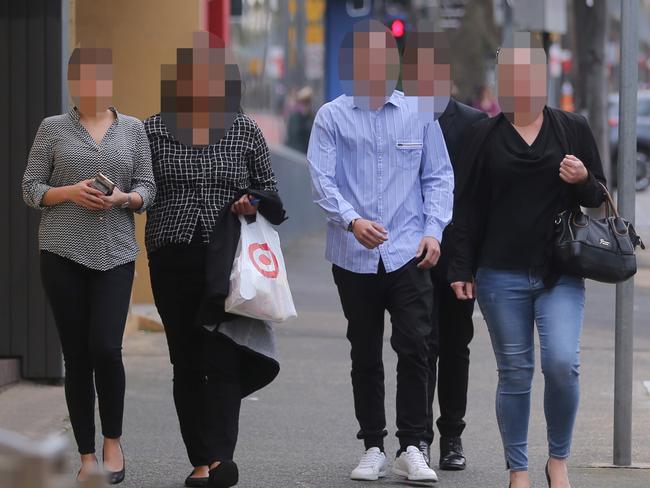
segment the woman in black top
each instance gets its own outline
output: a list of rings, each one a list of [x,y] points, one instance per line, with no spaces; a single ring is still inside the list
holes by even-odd
[[[145,125],[152,152],[153,169],[159,192],[155,205],[148,213],[146,239],[154,299],[165,328],[173,370],[173,395],[184,443],[194,469],[185,482],[186,486],[230,487],[237,483],[238,471],[233,459],[238,434],[239,412],[243,393],[242,374],[247,360],[244,352],[226,337],[197,323],[206,289],[206,268],[209,258],[207,251],[213,230],[223,232],[224,212],[253,216],[257,211],[257,202],[246,192],[257,190],[277,192],[275,177],[271,167],[268,148],[260,129],[253,119],[239,111],[241,87],[237,65],[227,60],[224,48],[215,48],[215,38],[205,33],[196,33],[193,49],[177,49],[177,65],[167,66],[168,79],[162,81],[162,112],[147,119]],[[239,194],[244,195],[233,204]]]
[[[527,434],[530,409],[530,395],[534,366],[534,325],[540,336],[542,368],[545,379],[545,411],[548,428],[549,458],[546,469],[549,484],[556,488],[569,488],[567,461],[579,397],[579,343],[584,307],[584,284],[583,279],[564,275],[552,266],[554,220],[559,211],[578,205],[597,208],[605,199],[601,184],[605,181],[595,141],[583,117],[546,107],[546,58],[543,49],[525,33],[516,33],[515,48],[504,48],[498,55],[499,99],[503,112],[497,116],[474,124],[474,136],[465,153],[458,173],[453,236],[456,253],[450,266],[448,278],[459,299],[471,299],[476,295],[489,329],[499,371],[496,408],[512,488],[529,488]]]
[[[153,202],[155,191],[148,141],[141,120],[119,113],[110,105],[112,93],[112,54],[109,48],[76,48],[71,55],[68,68],[69,91],[76,105],[67,113],[45,118],[38,130],[29,157],[23,180],[23,196],[28,205],[43,210],[39,233],[42,282],[52,309],[62,346],[65,368],[65,393],[71,423],[83,464],[77,476],[82,482],[97,463],[95,452],[95,390],[97,394],[103,437],[103,463],[111,484],[121,483],[125,475],[123,455],[120,444],[125,392],[125,376],[121,352],[138,248],[135,237],[134,212],[142,212]],[[110,197],[93,187],[93,180],[99,171],[117,184]]]

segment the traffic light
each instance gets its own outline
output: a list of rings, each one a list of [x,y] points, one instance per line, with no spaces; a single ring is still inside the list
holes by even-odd
[[[384,23],[395,39],[400,53],[403,53],[405,39],[407,34],[412,28],[409,22],[408,13],[406,9],[402,7],[395,7],[395,4],[391,4],[393,8],[387,10],[384,16]]]
[[[405,26],[404,22],[400,19],[394,19],[390,25],[390,29],[393,36],[397,39],[399,39],[403,37],[405,33]]]

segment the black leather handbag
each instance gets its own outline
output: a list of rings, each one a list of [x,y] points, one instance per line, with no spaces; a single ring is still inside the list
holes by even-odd
[[[593,219],[583,213],[579,208],[562,212],[557,217],[555,222],[554,267],[559,272],[607,283],[618,283],[626,280],[635,274],[637,270],[635,248],[640,245],[643,250],[645,247],[641,239],[636,233],[632,224],[620,217],[612,198],[606,187],[602,185],[606,194],[606,217],[601,219]]]

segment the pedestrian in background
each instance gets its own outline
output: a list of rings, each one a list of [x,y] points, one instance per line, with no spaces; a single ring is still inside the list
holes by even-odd
[[[120,443],[125,393],[125,375],[121,352],[123,335],[129,306],[137,252],[133,212],[143,212],[153,202],[155,191],[148,140],[140,120],[119,113],[112,105],[112,52],[106,48],[75,48],[68,63],[68,87],[75,105],[68,113],[43,119],[30,152],[23,180],[23,195],[27,204],[42,211],[39,239],[43,285],[53,312],[62,346],[65,365],[65,394],[72,426],[82,463],[77,479],[84,480],[97,462],[95,451],[95,390],[97,394],[103,437],[103,463],[111,484],[121,483],[125,475],[125,461]],[[95,178],[101,172],[107,179]]]
[[[289,114],[287,124],[286,145],[296,150],[306,154],[308,147],[311,130],[314,118],[312,104],[313,92],[311,88],[306,86],[299,90],[296,94],[295,102]]]
[[[492,91],[488,85],[484,85],[478,88],[478,96],[473,104],[474,108],[478,109],[485,113],[490,117],[495,116],[499,114],[501,110],[497,101],[493,95]]]
[[[193,470],[185,481],[185,486],[222,488],[237,485],[240,471],[233,459],[238,436],[241,399],[270,381],[277,374],[277,370],[262,384],[249,387],[245,378],[262,377],[263,372],[249,368],[259,355],[242,347],[220,331],[221,322],[227,319],[222,303],[215,306],[212,315],[219,316],[211,322],[200,321],[203,299],[208,292],[206,278],[211,273],[224,275],[227,284],[234,256],[223,249],[236,249],[239,235],[234,226],[240,224],[233,214],[253,217],[266,202],[257,200],[250,194],[264,192],[271,198],[277,193],[276,179],[271,167],[268,147],[260,129],[253,119],[240,110],[241,82],[238,68],[225,49],[221,40],[204,32],[194,33],[193,49],[177,49],[177,64],[163,66],[161,88],[161,112],[145,120],[145,127],[151,146],[154,174],[159,190],[157,201],[148,214],[145,236],[149,259],[152,289],[156,306],[164,325],[173,369],[173,395],[182,435]],[[209,250],[215,237],[223,243],[214,269],[209,268]]]
[[[457,170],[457,189],[453,233],[455,252],[449,271],[451,285],[459,299],[477,299],[488,326],[499,372],[496,400],[496,412],[512,488],[528,488],[528,430],[534,362],[534,330],[536,324],[540,341],[542,371],[545,379],[544,408],[547,422],[549,459],[546,465],[547,483],[554,488],[569,488],[567,465],[579,399],[579,346],[584,310],[585,291],[583,279],[563,274],[561,269],[554,269],[552,259],[554,222],[559,212],[576,206],[597,207],[606,199],[601,184],[605,182],[596,143],[584,117],[546,106],[546,56],[540,42],[528,33],[515,33],[514,45],[501,49],[497,58],[499,101],[503,112],[496,117],[475,123],[472,128],[474,135]]]
[[[384,451],[384,438],[387,434],[384,401],[384,372],[382,354],[385,310],[390,313],[392,324],[391,344],[397,355],[397,434],[400,446],[393,468],[394,473],[409,480],[436,481],[436,473],[428,465],[419,448],[426,435],[428,358],[426,339],[430,335],[433,294],[430,269],[438,261],[443,229],[451,218],[453,174],[439,124],[434,122],[423,124],[402,93],[394,90],[399,72],[399,56],[395,40],[382,24],[376,21],[361,21],[345,38],[340,52],[339,73],[345,94],[322,106],[316,116],[309,146],[308,156],[316,202],[326,213],[328,221],[326,258],[333,264],[333,274],[348,325],[347,336],[351,345],[352,377],[355,411],[360,427],[357,437],[363,441],[366,451],[350,478],[357,480],[376,480],[387,475],[387,460]]]
[[[426,437],[421,444],[421,449],[430,463],[430,447],[434,439],[434,425],[433,404],[437,384],[440,415],[435,423],[440,434],[440,445],[439,467],[443,470],[463,470],[467,465],[461,437],[466,425],[464,419],[466,411],[470,357],[469,345],[474,333],[472,316],[474,307],[474,300],[458,300],[447,280],[448,263],[455,250],[450,241],[453,222],[443,232],[441,255],[437,265],[430,270],[434,287],[432,329],[428,338],[429,356],[428,407]],[[454,171],[458,171],[461,150],[471,136],[469,129],[473,123],[488,116],[484,113],[463,104],[452,98],[451,62],[452,52],[447,34],[443,32],[426,31],[421,27],[419,31],[408,34],[402,59],[402,79],[405,95],[415,98],[419,108],[420,116],[426,115],[429,120],[438,119]]]

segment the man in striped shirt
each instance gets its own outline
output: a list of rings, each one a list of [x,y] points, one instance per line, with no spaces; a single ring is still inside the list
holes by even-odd
[[[351,479],[375,480],[385,475],[388,468],[382,439],[387,435],[384,405],[384,375],[382,359],[384,313],[388,309],[392,323],[391,345],[398,355],[397,378],[397,435],[401,444],[392,472],[413,481],[435,481],[437,477],[417,447],[425,437],[427,406],[427,337],[431,330],[433,296],[430,270],[438,261],[443,230],[451,218],[453,199],[453,171],[439,124],[434,121],[423,123],[417,115],[417,108],[395,89],[399,70],[399,58],[395,41],[383,25],[375,21],[362,21],[343,41],[340,59],[340,76],[345,94],[321,107],[316,117],[309,144],[308,157],[317,204],[325,211],[328,221],[326,258],[333,264],[333,273],[348,324],[347,336],[351,344],[352,378],[356,416],[360,425],[358,438],[364,440],[366,451]]]

